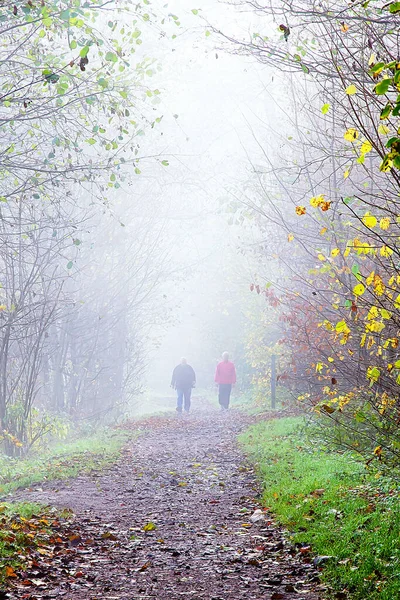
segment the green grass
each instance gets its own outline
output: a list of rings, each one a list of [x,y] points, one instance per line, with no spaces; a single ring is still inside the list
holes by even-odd
[[[393,600],[400,597],[400,497],[399,482],[392,478],[384,477],[377,473],[366,473],[365,467],[348,454],[326,453],[310,444],[304,431],[304,421],[300,418],[286,418],[260,423],[249,428],[240,438],[240,443],[257,466],[264,488],[262,501],[288,530],[293,543],[310,544],[314,554],[331,556],[323,568],[322,577],[334,591],[346,591],[351,598],[359,600]]]
[[[96,434],[54,446],[52,449],[37,456],[32,456],[25,458],[11,459],[4,456],[0,456],[0,494],[4,495],[18,488],[24,488],[44,481],[69,478],[80,474],[103,469],[117,460],[121,449],[128,440],[137,435],[135,431],[129,431],[120,429],[116,430],[105,428]]]

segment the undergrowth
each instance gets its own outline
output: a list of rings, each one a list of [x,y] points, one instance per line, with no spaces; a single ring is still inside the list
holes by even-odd
[[[293,543],[309,545],[314,555],[329,557],[324,564],[321,575],[334,592],[341,592],[355,600],[391,600],[400,597],[400,515],[398,509],[400,497],[399,482],[395,477],[384,476],[378,472],[370,472],[351,455],[328,452],[316,447],[307,437],[302,418],[286,418],[258,423],[250,428],[239,438],[242,446],[256,464],[263,484],[263,503],[289,531]]]
[[[44,481],[69,478],[80,474],[103,469],[117,460],[121,449],[128,439],[138,434],[131,431],[104,428],[96,434],[60,444],[40,454],[16,459],[0,456],[0,493],[3,497],[10,492],[19,488],[24,488]]]

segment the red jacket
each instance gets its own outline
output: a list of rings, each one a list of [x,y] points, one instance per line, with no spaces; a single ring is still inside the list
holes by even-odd
[[[231,384],[236,383],[236,372],[235,367],[233,363],[229,361],[221,361],[217,366],[215,376],[215,381],[219,384]]]

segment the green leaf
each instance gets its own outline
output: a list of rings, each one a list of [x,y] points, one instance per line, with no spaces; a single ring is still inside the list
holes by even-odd
[[[77,44],[76,40],[72,40],[70,44],[70,48],[73,50],[74,49],[76,49],[77,45]]]
[[[73,262],[71,261],[70,260],[67,264],[67,269],[71,269],[73,266]]]
[[[392,108],[391,104],[388,103],[381,111],[380,116],[380,120],[384,120],[388,118],[389,117],[392,110]]]
[[[81,244],[81,240],[77,239],[74,239],[73,242],[74,245],[79,246]]]
[[[45,75],[45,80],[50,83],[55,83],[59,80],[60,76],[54,73],[50,73],[50,74]]]
[[[194,15],[198,15],[199,11],[198,9],[192,9],[192,11],[191,11]]]
[[[330,108],[330,104],[326,103],[321,107],[321,110],[322,114],[327,114]]]
[[[383,95],[387,93],[392,80],[391,78],[385,78],[379,83],[375,86],[374,90],[377,95]]]
[[[164,166],[169,166],[169,162],[168,160],[164,160],[160,163]]]
[[[400,2],[392,2],[389,6],[389,11],[393,14],[400,12]]]
[[[385,63],[383,62],[377,62],[372,68],[371,66],[370,73],[373,74],[379,74],[385,67]]]
[[[356,278],[356,279],[360,281],[362,278],[359,268],[359,266],[356,262],[352,267],[351,269],[352,273]]]
[[[80,52],[80,57],[84,58],[86,57],[88,53],[90,48],[87,45],[83,47]]]
[[[118,60],[118,58],[116,54],[112,52],[107,52],[105,58],[105,60],[111,62],[116,63]]]
[[[400,139],[397,137],[396,136],[389,138],[389,139],[386,143],[386,147],[390,148],[395,142],[400,142]]]
[[[392,115],[396,117],[400,115],[400,102],[398,102],[394,108],[392,112]]]
[[[90,138],[85,141],[91,145],[95,144],[96,143],[96,139],[92,138]]]

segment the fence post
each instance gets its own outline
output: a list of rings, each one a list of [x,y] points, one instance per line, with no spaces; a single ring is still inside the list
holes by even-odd
[[[275,409],[276,407],[276,355],[273,354],[271,357],[271,409]]]

